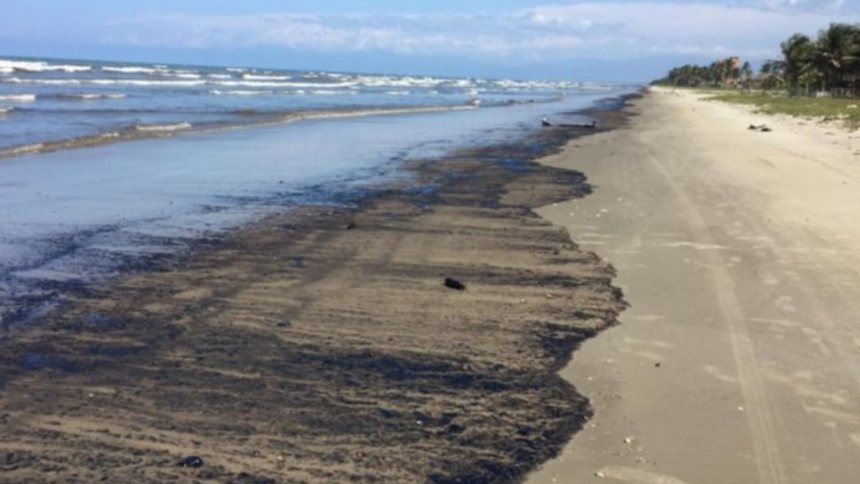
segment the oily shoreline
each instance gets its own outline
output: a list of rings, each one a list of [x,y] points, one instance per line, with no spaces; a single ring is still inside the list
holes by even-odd
[[[0,357],[0,471],[6,480],[122,480],[213,479],[227,482],[390,481],[468,482],[515,481],[555,454],[591,414],[587,400],[556,374],[580,342],[612,324],[624,305],[619,290],[611,285],[612,269],[593,254],[580,251],[565,231],[539,218],[530,208],[585,195],[591,190],[580,173],[540,166],[532,160],[556,151],[569,139],[595,130],[556,128],[542,131],[529,141],[458,152],[440,161],[408,163],[423,189],[395,187],[367,198],[356,208],[310,207],[270,217],[171,268],[133,275],[81,294],[34,326],[1,335]],[[626,113],[611,109],[591,112],[607,129],[624,122]],[[200,455],[206,465],[191,470],[175,464],[186,455]],[[444,277],[456,277],[467,286],[464,292],[442,286]]]

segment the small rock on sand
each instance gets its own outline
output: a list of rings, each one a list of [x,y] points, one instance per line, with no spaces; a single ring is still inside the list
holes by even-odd
[[[461,290],[461,291],[466,289],[465,285],[456,279],[448,277],[446,277],[444,281],[444,285],[450,289]]]
[[[188,456],[180,461],[177,465],[181,467],[198,468],[203,467],[204,463],[203,459],[197,456]]]

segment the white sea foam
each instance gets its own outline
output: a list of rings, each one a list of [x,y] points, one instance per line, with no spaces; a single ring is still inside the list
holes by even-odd
[[[242,77],[247,80],[268,81],[285,81],[291,79],[291,76],[277,75],[259,75],[247,73],[243,73]]]
[[[212,79],[222,79],[220,80],[228,79],[232,79],[233,77],[232,75],[226,74],[210,74],[206,77],[208,77]]]
[[[10,107],[0,107],[0,115],[4,115],[14,110],[16,108]]]
[[[187,122],[181,122],[179,123],[168,124],[152,125],[135,125],[134,127],[137,131],[146,132],[168,132],[181,130],[190,128],[193,126]]]
[[[245,72],[249,69],[244,68],[231,67],[224,69],[229,72],[233,72],[240,73]]]
[[[36,94],[8,94],[6,95],[0,95],[0,101],[13,102],[32,102],[36,100]]]

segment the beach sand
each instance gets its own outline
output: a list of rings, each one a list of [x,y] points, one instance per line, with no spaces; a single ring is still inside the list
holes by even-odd
[[[566,227],[584,249],[593,250],[618,269],[617,282],[631,306],[619,317],[622,324],[585,343],[562,373],[590,400],[596,414],[560,455],[529,478],[534,483],[630,482],[650,484],[705,483],[855,483],[860,475],[860,263],[860,135],[814,121],[763,116],[739,106],[706,101],[691,91],[655,90],[635,103],[629,127],[571,142],[563,152],[543,160],[546,165],[584,171],[596,193],[580,200],[549,205],[538,211],[548,220]],[[774,131],[765,133],[747,130],[749,124],[767,123]]]
[[[612,269],[592,253],[578,250],[565,230],[540,218],[530,208],[583,196],[591,190],[580,173],[541,165],[528,161],[554,152],[571,137],[595,130],[553,128],[522,142],[456,153],[440,162],[412,162],[405,168],[417,178],[367,197],[358,208],[316,206],[276,215],[203,248],[184,261],[129,275],[97,288],[64,288],[66,302],[59,311],[0,336],[0,479],[5,481],[154,482],[196,479],[229,482],[489,482],[516,480],[557,453],[590,414],[588,402],[557,374],[582,340],[615,323],[624,306],[620,291],[611,285]],[[625,123],[624,113],[598,113],[606,127]],[[203,467],[182,467],[176,464],[190,455],[202,458]],[[462,292],[442,285],[447,276],[466,285]]]

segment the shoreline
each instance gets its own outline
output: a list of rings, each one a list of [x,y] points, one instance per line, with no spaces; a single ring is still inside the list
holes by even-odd
[[[591,412],[587,402],[556,374],[582,340],[609,326],[623,307],[620,292],[611,286],[612,270],[594,255],[577,249],[565,232],[540,219],[530,208],[585,195],[591,190],[580,173],[542,167],[533,161],[555,151],[571,137],[595,131],[557,128],[540,131],[528,142],[463,150],[436,162],[406,162],[422,185],[437,185],[435,192],[395,188],[366,199],[357,209],[310,207],[271,217],[233,234],[222,243],[160,272],[136,274],[75,296],[57,313],[25,330],[2,334],[0,413],[4,427],[5,475],[16,480],[48,475],[56,479],[132,478],[146,481],[176,478],[398,481],[419,479],[442,483],[475,480],[515,481],[558,452]],[[199,471],[174,465],[188,454],[200,455],[207,464]],[[610,128],[624,123],[623,113],[590,111]],[[455,277],[467,285],[464,292],[443,287],[444,277]]]

